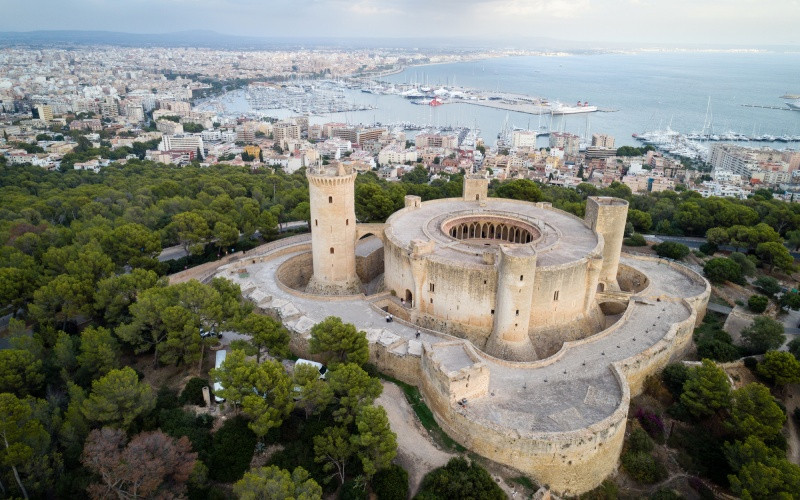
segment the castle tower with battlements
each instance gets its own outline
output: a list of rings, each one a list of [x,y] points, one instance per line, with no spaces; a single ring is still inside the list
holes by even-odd
[[[306,288],[307,292],[325,295],[339,295],[356,294],[361,291],[361,283],[357,275],[355,254],[356,232],[354,185],[357,173],[340,164],[335,167],[322,166],[308,170],[310,205],[310,221],[312,241],[313,275]]]

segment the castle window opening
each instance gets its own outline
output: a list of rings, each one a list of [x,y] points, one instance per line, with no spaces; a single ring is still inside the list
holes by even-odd
[[[516,310],[516,316],[519,316],[519,310]]]
[[[332,247],[330,247],[330,254],[334,254],[334,248]]]
[[[520,281],[523,281],[524,275],[520,275]]]
[[[346,219],[346,226],[349,226],[349,219]]]
[[[435,285],[434,283],[430,283],[429,286],[429,291],[431,292],[435,292]]]
[[[315,226],[318,226],[318,221],[319,220],[315,219]]]
[[[559,291],[555,291],[554,294],[554,299],[552,300],[557,301],[559,300]]]
[[[333,199],[332,196],[329,196],[328,199],[329,203],[333,203]]]

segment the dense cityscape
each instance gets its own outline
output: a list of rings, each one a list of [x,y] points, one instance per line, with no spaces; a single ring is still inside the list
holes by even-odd
[[[522,92],[486,63],[574,57],[578,51],[568,48],[426,48],[312,43],[260,48],[4,41],[0,36],[0,438],[0,498],[439,499],[800,498],[800,172],[799,95],[781,95],[787,106],[735,104],[744,113],[754,106],[781,116],[780,127],[745,133],[715,128],[710,95],[702,131],[624,123],[610,131],[589,123],[592,116],[619,117],[617,105]],[[431,67],[467,65],[493,83],[484,87],[424,73]],[[506,114],[497,134],[475,110]],[[761,56],[763,52],[734,48],[719,57]],[[610,51],[616,55],[663,52],[652,48]]]

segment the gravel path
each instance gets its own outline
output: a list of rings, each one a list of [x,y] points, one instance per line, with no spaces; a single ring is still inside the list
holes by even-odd
[[[425,474],[438,467],[445,465],[454,454],[447,453],[437,448],[433,443],[427,432],[418,420],[401,389],[393,383],[383,382],[383,392],[375,403],[385,408],[392,430],[397,434],[398,452],[396,462],[409,472],[410,493],[415,494]]]

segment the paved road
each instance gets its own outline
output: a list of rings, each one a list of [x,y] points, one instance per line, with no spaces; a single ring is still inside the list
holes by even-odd
[[[162,250],[161,254],[158,257],[158,261],[162,262],[179,259],[188,255],[188,253],[180,244],[175,246],[169,247]]]
[[[715,312],[727,315],[728,314],[732,311],[731,307],[721,305],[709,302],[707,308],[707,309],[712,311]]]
[[[699,249],[699,247],[707,241],[705,237],[664,236],[666,235],[644,235],[645,239],[649,241],[670,241],[684,244],[692,249]],[[742,251],[746,249],[725,245],[721,245],[718,249],[728,251]],[[800,258],[800,252],[794,252],[790,251],[790,253],[795,259]]]
[[[161,262],[180,259],[188,255],[188,252],[184,249],[182,245],[177,245],[163,249],[157,260]],[[307,228],[308,225],[306,221],[294,221],[285,223],[279,225],[278,232],[284,232],[300,228]],[[257,230],[255,234],[258,237],[260,234]]]

